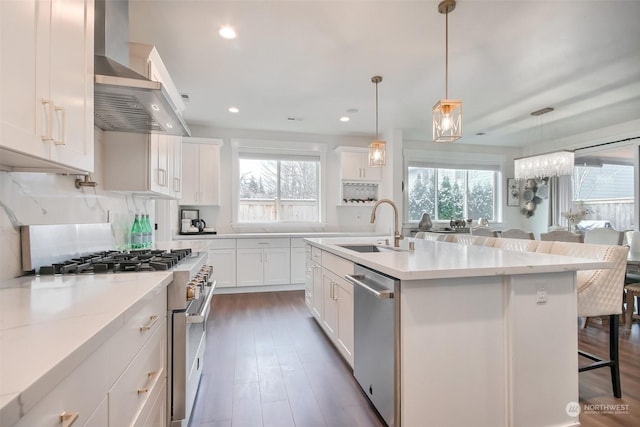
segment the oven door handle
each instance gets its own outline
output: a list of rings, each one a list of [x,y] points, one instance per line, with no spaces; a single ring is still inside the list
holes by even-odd
[[[199,312],[196,314],[186,316],[186,320],[187,324],[202,323],[206,320],[206,315],[213,295],[213,291],[215,287],[215,281],[214,281],[204,303],[202,305]]]

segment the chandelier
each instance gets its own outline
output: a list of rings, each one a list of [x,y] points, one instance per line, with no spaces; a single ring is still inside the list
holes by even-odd
[[[386,141],[379,140],[378,131],[378,85],[382,80],[382,76],[374,76],[370,79],[375,84],[376,88],[375,97],[376,102],[375,113],[375,118],[376,138],[369,146],[369,165],[373,167],[380,167],[385,166],[386,162]]]
[[[462,136],[462,104],[461,100],[452,100],[448,99],[448,14],[454,10],[456,6],[456,0],[444,0],[438,6],[439,13],[445,14],[446,24],[445,49],[445,98],[438,101],[434,106],[432,111],[433,131],[433,142],[454,142]]]
[[[514,159],[514,177],[519,180],[564,176],[569,176],[573,174],[574,166],[574,151],[568,150],[560,150],[558,151],[523,157]],[[546,107],[542,109],[532,112],[531,116],[540,116],[555,110],[551,107]],[[544,144],[544,125],[541,121],[542,141]]]
[[[574,152],[569,150],[561,150],[559,151],[514,159],[514,174],[516,180],[527,179],[543,178],[557,176],[573,175],[574,165]]]

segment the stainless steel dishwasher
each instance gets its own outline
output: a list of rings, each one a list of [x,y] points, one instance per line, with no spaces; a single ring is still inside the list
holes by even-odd
[[[385,421],[388,426],[400,426],[400,360],[399,356],[400,346],[399,325],[400,321],[399,290],[400,281],[360,265],[355,265],[354,275],[346,275],[347,280],[354,284],[354,376],[367,396]]]

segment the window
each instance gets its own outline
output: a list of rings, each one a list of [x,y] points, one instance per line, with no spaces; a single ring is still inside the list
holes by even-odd
[[[320,219],[319,186],[320,168],[320,158],[311,156],[279,155],[252,153],[239,153],[238,160],[238,188],[239,192],[237,218],[237,223],[283,223],[287,222],[306,223],[318,223]]]
[[[580,206],[590,212],[584,226],[590,224],[595,227],[600,226],[610,226],[618,230],[634,229],[634,169],[633,165],[604,163],[596,166],[578,166],[574,167],[573,184],[573,201]]]
[[[481,217],[496,221],[497,216],[496,205],[496,191],[499,173],[495,170],[457,169],[438,168],[425,165],[409,165],[408,167],[407,209],[408,215],[408,221],[419,221],[424,212],[428,213],[434,220],[445,220],[470,218],[477,219]]]

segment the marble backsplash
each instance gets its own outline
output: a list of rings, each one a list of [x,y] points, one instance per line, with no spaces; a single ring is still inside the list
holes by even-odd
[[[97,187],[83,187],[78,190],[75,186],[76,175],[69,175],[17,172],[0,172],[0,281],[22,275],[22,266],[20,242],[20,226],[42,224],[112,223],[114,247],[123,249],[129,242],[129,232],[135,213],[148,213],[154,223],[154,201],[133,195],[106,191],[102,190],[102,131],[96,129],[95,138],[95,173],[91,174],[91,180],[98,183]]]

